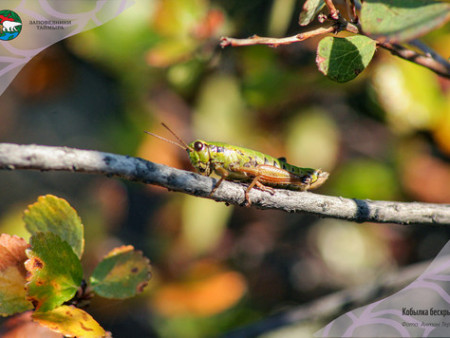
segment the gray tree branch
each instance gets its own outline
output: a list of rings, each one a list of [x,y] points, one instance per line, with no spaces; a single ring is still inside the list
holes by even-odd
[[[96,174],[119,177],[130,181],[134,181],[161,186],[168,189],[235,205],[243,205],[245,187],[241,184],[229,182],[224,182],[211,197],[208,196],[216,181],[215,179],[199,175],[195,173],[176,169],[139,158],[103,152],[62,147],[0,143],[0,169],[8,170],[23,169],[33,169],[43,171],[63,171]],[[323,195],[307,192],[298,192],[278,189],[274,195],[253,188],[250,194],[251,206],[261,209],[275,209],[293,213],[303,212],[324,217],[329,217],[358,222],[368,222],[410,224],[443,224],[450,225],[450,205],[413,202],[409,203],[403,202],[377,201],[353,199]]]

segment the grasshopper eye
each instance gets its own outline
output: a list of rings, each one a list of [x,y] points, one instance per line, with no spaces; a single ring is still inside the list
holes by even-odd
[[[194,143],[194,147],[195,151],[201,151],[203,148],[204,144],[201,142],[198,141]]]

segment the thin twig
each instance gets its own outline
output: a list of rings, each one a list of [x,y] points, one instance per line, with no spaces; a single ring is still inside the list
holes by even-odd
[[[221,47],[232,46],[268,45],[274,47],[281,45],[286,45],[303,41],[309,38],[322,35],[329,33],[338,33],[344,30],[356,34],[361,34],[365,35],[358,22],[353,23],[348,21],[344,18],[336,11],[338,17],[334,18],[330,14],[325,21],[331,21],[333,26],[322,27],[306,32],[295,35],[290,37],[280,38],[260,37],[256,35],[249,38],[241,39],[226,37],[221,37]],[[425,67],[439,75],[446,78],[450,78],[450,63],[435,52],[427,48],[425,54],[421,54],[396,43],[383,42],[379,42],[378,45],[385,49],[389,50],[393,54],[399,57]],[[418,48],[423,49],[427,46],[413,41],[411,44],[418,46]],[[326,1],[327,5],[334,6],[332,1]],[[352,4],[356,4],[353,0]],[[322,22],[325,20],[318,20]]]
[[[347,2],[346,0],[347,7],[349,11],[349,17],[352,23],[356,23],[360,20],[359,19],[357,12],[357,5],[355,2],[355,0],[350,0]]]
[[[410,41],[407,43],[419,49],[423,52],[426,54],[424,55],[431,57],[446,67],[450,67],[449,62],[430,47],[428,46],[423,42],[417,39]]]
[[[383,48],[390,51],[393,54],[399,57],[417,64],[423,66],[444,77],[450,78],[450,63],[444,60],[444,62],[440,62],[431,56],[427,56],[406,48],[398,44],[386,42],[378,44]]]
[[[328,8],[330,12],[330,17],[335,20],[337,20],[339,17],[339,12],[335,7],[332,0],[324,0],[326,5]]]
[[[33,169],[43,171],[64,171],[97,174],[120,177],[127,180],[162,186],[168,189],[235,205],[243,205],[245,200],[244,193],[245,189],[242,184],[227,182],[223,182],[213,195],[209,195],[217,180],[208,177],[158,164],[139,158],[89,150],[82,150],[71,148],[34,145],[23,145],[0,143],[0,169],[8,170],[21,169]],[[329,217],[358,222],[368,222],[409,224],[450,225],[450,205],[412,202],[399,202],[362,200],[315,194],[308,192],[299,192],[277,189],[275,195],[256,189],[251,189],[250,196],[252,206],[261,209],[275,209],[288,212],[303,213],[308,213],[324,217]]]
[[[272,47],[276,47],[280,45],[286,45],[305,40],[312,37],[334,32],[335,28],[332,26],[327,27],[322,27],[309,31],[297,34],[293,36],[282,38],[278,38],[262,37],[255,35],[251,37],[242,39],[223,37],[221,39],[221,47],[231,46],[235,47],[239,46],[260,45],[268,45]]]

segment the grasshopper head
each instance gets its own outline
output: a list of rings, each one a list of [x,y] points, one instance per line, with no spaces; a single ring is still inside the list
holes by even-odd
[[[199,140],[195,140],[197,141],[191,142],[188,146],[187,150],[190,160],[191,164],[203,175],[210,176],[212,169],[210,165],[210,156],[209,145],[205,141]]]
[[[175,145],[187,151],[191,164],[203,175],[209,176],[211,174],[212,170],[210,163],[210,152],[209,145],[205,141],[199,140],[187,144],[178,136],[166,125],[163,122],[162,125],[179,141],[177,142],[172,141],[153,133],[146,131],[144,132],[146,133],[160,139],[164,141]]]

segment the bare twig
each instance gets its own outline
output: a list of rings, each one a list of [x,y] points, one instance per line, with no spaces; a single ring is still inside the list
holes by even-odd
[[[406,48],[398,44],[385,42],[378,44],[383,48],[390,51],[393,54],[399,57],[425,67],[442,76],[450,79],[450,63],[442,59],[445,62],[440,62],[436,59],[431,56],[424,55],[416,52],[412,50]]]
[[[238,46],[261,45],[268,45],[272,47],[276,47],[280,45],[285,45],[306,40],[307,39],[312,37],[334,32],[335,28],[332,26],[327,27],[322,27],[309,31],[297,34],[293,36],[282,38],[278,38],[262,37],[255,35],[251,37],[243,39],[239,39],[226,37],[221,37],[221,47],[231,46],[235,47]]]
[[[346,0],[347,9],[348,7],[349,17],[351,21],[351,22],[355,23],[359,21],[359,18],[357,12],[357,5],[355,2],[355,0],[350,0],[348,3]]]
[[[407,43],[419,49],[423,52],[426,54],[424,55],[431,57],[446,67],[446,69],[449,69],[450,65],[448,61],[431,48],[428,46],[423,42],[417,39],[410,41]]]
[[[344,30],[356,34],[361,34],[365,35],[357,21],[356,11],[354,17],[355,22],[350,22],[344,19],[335,8],[332,0],[324,0],[331,13],[325,20],[319,20],[319,22],[332,22],[331,26],[322,27],[306,32],[295,35],[290,37],[280,38],[260,37],[256,35],[245,39],[239,39],[227,37],[221,37],[221,47],[232,46],[245,46],[261,44],[276,47],[280,45],[286,45],[303,41],[309,38],[330,33],[338,33]],[[420,49],[424,50],[425,54],[421,54],[395,43],[385,42],[378,42],[379,46],[390,51],[394,55],[427,68],[439,75],[450,79],[450,63],[419,41],[414,41],[409,44],[414,45]],[[353,12],[357,2],[351,1]]]
[[[120,177],[124,179],[162,186],[168,189],[235,205],[244,205],[244,187],[240,184],[228,182],[224,182],[210,198],[209,193],[216,183],[215,179],[161,165],[138,158],[102,152],[62,147],[55,147],[35,145],[22,145],[3,143],[0,147],[0,169],[8,170],[21,169],[33,169],[43,171],[64,171],[97,174]],[[297,192],[278,189],[274,195],[253,188],[250,193],[250,198],[254,207],[261,209],[275,209],[298,213],[302,212],[327,217],[342,219],[350,221],[407,224],[443,224],[450,225],[450,205],[423,203],[414,203],[361,200],[315,194],[308,192]]]
[[[291,325],[297,325],[304,322],[310,322],[316,320],[323,320],[327,321],[351,309],[376,300],[394,292],[400,289],[413,281],[430,265],[431,261],[426,261],[406,267],[394,273],[389,274],[381,278],[373,283],[336,292],[313,301],[307,304],[298,306],[291,309],[241,328],[234,330],[222,336],[225,338],[240,338],[257,337],[265,333]]]
[[[326,5],[328,8],[330,12],[330,17],[335,20],[337,20],[339,17],[339,12],[335,7],[332,0],[324,0]]]

